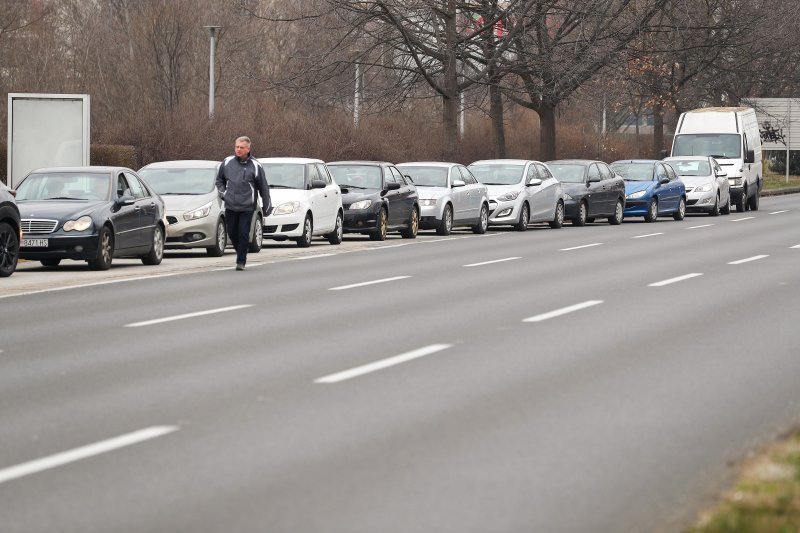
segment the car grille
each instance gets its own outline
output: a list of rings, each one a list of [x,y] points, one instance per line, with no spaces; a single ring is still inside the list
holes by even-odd
[[[263,229],[263,233],[265,234],[269,234],[276,233],[277,231],[278,226],[276,225],[272,225],[268,226],[264,226]]]
[[[56,229],[58,222],[57,220],[38,219],[23,219],[21,222],[21,228],[23,233],[28,234],[38,234],[51,233]]]
[[[699,201],[696,199],[691,199],[687,201],[687,205],[694,205]]]
[[[177,217],[173,216],[168,216],[166,217],[169,225],[170,225],[178,223],[178,221]]]

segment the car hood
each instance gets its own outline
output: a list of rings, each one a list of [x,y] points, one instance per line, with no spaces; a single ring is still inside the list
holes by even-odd
[[[348,205],[361,200],[370,199],[374,200],[380,198],[380,191],[375,189],[360,190],[356,189],[349,189],[350,192],[342,195],[342,203]]]
[[[705,184],[711,183],[715,181],[714,177],[708,176],[680,176],[681,181],[683,182],[685,186],[693,188],[701,186]]]
[[[422,186],[416,186],[419,198],[430,199],[437,199],[445,196],[450,193],[450,188],[446,187]]]
[[[270,190],[270,200],[273,206],[277,206],[283,203],[302,200],[307,197],[309,191],[301,189],[294,189],[272,188]]]
[[[654,181],[629,181],[625,180],[625,194],[628,195],[639,191],[646,190],[650,188],[654,185]]]
[[[487,185],[488,194],[489,198],[495,198],[509,192],[518,191],[524,188],[522,182],[514,184],[508,185]]]
[[[162,195],[166,211],[187,211],[199,208],[218,196],[217,190],[215,190],[209,193],[198,195]]]
[[[88,214],[109,203],[108,201],[84,201],[76,200],[70,201],[48,200],[43,201],[31,200],[21,200],[17,202],[21,218],[26,219],[55,219],[76,218]]]

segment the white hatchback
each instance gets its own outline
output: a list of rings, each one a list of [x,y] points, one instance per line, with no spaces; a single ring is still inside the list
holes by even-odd
[[[343,214],[341,190],[332,178],[324,162],[317,159],[285,157],[258,158],[264,170],[270,189],[270,197],[273,208],[272,212],[264,219],[263,237],[277,241],[294,240],[300,247],[308,247],[313,236],[323,236],[332,244],[341,244],[343,232],[342,227]]]

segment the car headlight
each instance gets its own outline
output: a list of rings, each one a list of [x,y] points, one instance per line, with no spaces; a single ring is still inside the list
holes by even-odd
[[[437,199],[421,199],[419,200],[420,206],[435,206],[437,202]]]
[[[729,179],[729,185],[738,187],[743,185],[742,184],[744,180],[740,177],[737,178]]]
[[[710,192],[712,189],[712,184],[708,183],[698,187],[693,191],[696,192]]]
[[[369,208],[372,204],[372,200],[360,200],[362,201],[355,202],[351,204],[350,209],[353,210],[363,210]]]
[[[631,199],[636,199],[641,198],[647,194],[647,190],[642,190],[626,195],[626,198]]]
[[[212,207],[212,203],[210,202],[201,207],[183,214],[184,221],[188,221],[202,218],[207,217],[210,213]]]
[[[64,231],[85,231],[92,227],[92,221],[91,217],[87,216],[83,216],[75,220],[69,220],[64,223],[63,228]]]
[[[564,200],[573,200],[573,197],[570,195],[566,193],[563,193]]]
[[[510,192],[502,195],[497,198],[498,201],[512,201],[516,199],[522,191],[517,190],[519,191]]]
[[[284,215],[293,213],[299,210],[300,206],[300,203],[296,201],[291,201],[279,205],[273,210],[272,215]]]

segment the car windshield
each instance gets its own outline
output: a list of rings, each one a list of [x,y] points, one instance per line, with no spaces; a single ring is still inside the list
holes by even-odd
[[[143,168],[139,173],[156,192],[161,195],[197,195],[211,192],[214,188],[216,170],[212,168]]]
[[[610,166],[615,172],[623,177],[627,181],[653,181],[653,163],[615,163]]]
[[[33,200],[100,200],[107,199],[110,194],[110,174],[102,173],[35,173],[28,176],[18,185],[16,198],[18,201]]]
[[[719,159],[735,159],[741,157],[741,137],[736,134],[683,134],[675,137],[672,153],[673,156],[710,156]]]
[[[561,182],[568,183],[583,183],[585,179],[584,175],[586,166],[577,164],[560,164],[548,163],[548,167],[556,179]]]
[[[680,176],[709,176],[711,173],[711,167],[708,161],[702,160],[668,160],[667,162],[673,167]]]
[[[270,163],[268,164],[262,163],[267,181],[271,188],[305,189],[305,165],[300,163]]]
[[[333,177],[336,183],[342,186],[351,186],[356,188],[375,189],[382,189],[382,182],[381,169],[379,166],[367,165],[330,165],[329,170]]]
[[[448,168],[444,167],[426,166],[407,166],[403,165],[398,167],[402,173],[411,177],[414,184],[418,186],[439,187],[447,187],[447,182]]]
[[[522,182],[525,166],[521,164],[473,164],[468,167],[475,177],[482,183],[488,185],[510,185]]]

